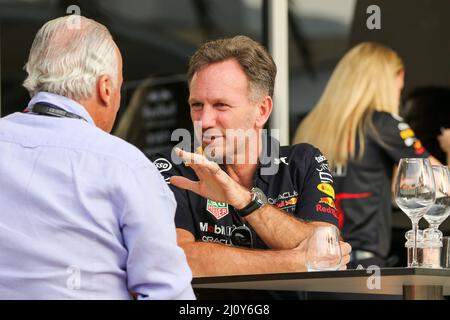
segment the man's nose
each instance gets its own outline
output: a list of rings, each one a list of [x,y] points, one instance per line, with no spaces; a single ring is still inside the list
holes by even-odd
[[[205,105],[202,110],[200,120],[202,123],[202,128],[211,128],[215,127],[216,123],[216,110],[212,107],[213,106]]]

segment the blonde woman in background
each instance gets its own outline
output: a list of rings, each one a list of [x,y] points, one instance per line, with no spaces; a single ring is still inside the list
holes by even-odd
[[[436,159],[430,156],[409,126],[398,116],[401,92],[404,84],[404,66],[399,56],[392,50],[378,43],[366,42],[354,47],[343,57],[336,67],[318,103],[298,127],[293,143],[307,142],[319,148],[327,158],[335,177],[336,191],[336,206],[344,239],[352,245],[352,267],[361,264],[366,267],[374,264],[381,267],[389,265],[388,258],[391,240],[391,186],[394,167],[402,157],[430,157],[433,163],[439,163]]]

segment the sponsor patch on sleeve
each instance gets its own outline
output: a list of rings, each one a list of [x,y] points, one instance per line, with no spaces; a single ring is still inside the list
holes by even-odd
[[[400,131],[400,135],[403,140],[407,139],[408,138],[414,137],[415,135],[412,129],[405,129],[407,130]]]
[[[328,207],[329,206],[324,206],[320,204],[316,204],[316,205],[315,209],[317,213],[318,212],[330,214],[334,216],[336,218],[338,218],[338,211],[336,209]]]
[[[404,143],[407,147],[411,147],[413,148],[416,155],[422,155],[425,151],[425,149],[422,144],[420,140],[416,137],[414,132],[406,123],[402,122],[401,121],[398,125],[399,132],[400,136],[404,142]]]
[[[172,165],[167,159],[163,158],[159,158],[153,161],[153,162],[156,167],[159,171],[160,173],[168,171],[171,169],[172,169]]]
[[[170,170],[171,168],[172,170],[172,165],[167,159],[163,158],[159,158],[155,160],[154,159],[153,163],[161,174]],[[164,179],[167,184],[170,184],[170,177],[165,177],[165,179]]]
[[[318,190],[334,199],[335,199],[335,192],[333,186],[328,183],[321,183],[317,186]]]
[[[325,156],[321,155],[316,157],[315,156],[315,160],[318,162],[316,163],[322,163],[322,162],[327,160]]]
[[[422,155],[425,151],[425,149],[422,144],[420,140],[416,139],[415,143],[414,143],[413,147],[415,151],[416,155]]]
[[[334,198],[334,189],[328,184],[324,184],[327,186],[323,186],[322,191],[320,187],[319,190],[320,190],[328,195],[330,195],[330,197],[321,197],[315,207],[316,212],[325,213],[330,214],[337,218],[338,218],[338,210],[337,210]]]
[[[319,204],[325,204],[332,208],[336,209],[335,202],[331,197],[322,197],[321,199],[320,197]]]

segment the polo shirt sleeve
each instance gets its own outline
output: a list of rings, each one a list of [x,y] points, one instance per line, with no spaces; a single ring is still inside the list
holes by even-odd
[[[187,191],[183,189],[177,187],[170,184],[170,177],[175,176],[184,176],[179,169],[179,167],[185,164],[176,165],[170,158],[172,157],[159,153],[152,157],[151,156],[152,161],[155,165],[173,193],[177,204],[175,215],[175,222],[176,228],[180,228],[186,230],[195,235],[194,222],[192,212],[190,205]]]
[[[408,124],[404,122],[402,118],[383,112],[376,112],[373,117],[373,123],[375,128],[375,132],[371,132],[370,136],[386,153],[394,162],[398,162],[402,158],[425,158],[429,157],[429,154]]]
[[[297,157],[302,159],[296,161],[295,175],[296,184],[302,186],[299,189],[298,202],[295,215],[303,220],[328,222],[338,227],[338,212],[336,208],[335,201],[334,181],[329,169],[327,160],[318,149],[306,144],[302,144],[305,150],[296,153]]]

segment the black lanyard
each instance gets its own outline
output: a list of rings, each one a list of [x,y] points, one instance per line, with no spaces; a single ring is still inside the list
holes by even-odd
[[[76,114],[67,111],[61,108],[54,105],[48,103],[38,102],[29,108],[29,112],[31,112],[38,115],[50,116],[62,118],[67,118],[78,119],[83,120],[87,122],[88,121],[84,118]]]

